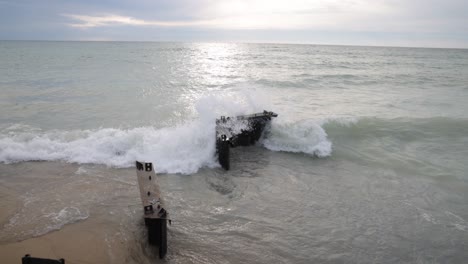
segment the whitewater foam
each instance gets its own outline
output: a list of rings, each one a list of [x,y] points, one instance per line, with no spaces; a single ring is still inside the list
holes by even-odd
[[[255,91],[234,90],[229,92],[216,93],[201,97],[194,105],[197,117],[192,120],[187,120],[173,127],[157,128],[150,126],[125,129],[111,128],[105,128],[90,130],[81,130],[65,131],[61,130],[43,131],[20,125],[15,125],[3,130],[0,136],[0,162],[11,163],[26,161],[62,161],[81,164],[102,164],[112,167],[122,168],[134,166],[135,160],[146,160],[154,162],[157,172],[190,174],[195,172],[202,167],[214,167],[218,166],[215,156],[215,119],[221,115],[235,115],[258,111],[264,107],[254,99],[259,96]]]
[[[135,160],[149,160],[155,163],[157,172],[190,174],[195,172],[202,167],[218,167],[215,157],[215,127],[214,120],[209,121],[198,119],[173,127],[157,129],[153,127],[142,127],[130,129],[121,129],[109,128],[94,130],[37,132],[33,133],[27,132],[4,135],[0,139],[0,161],[6,163],[13,163],[25,161],[62,161],[81,164],[100,164],[120,168],[132,167]],[[331,155],[332,146],[324,129],[316,122],[306,121],[291,123],[274,122],[267,138],[263,139],[262,143],[266,148],[277,151],[302,152],[322,157]]]
[[[231,116],[239,115],[262,111],[269,104],[255,98],[262,97],[261,92],[241,90],[235,90],[228,92],[212,94],[199,98],[194,107],[197,114],[197,118],[189,120],[172,127],[157,128],[150,126],[124,129],[120,128],[105,128],[90,130],[77,130],[67,131],[59,130],[45,131],[29,127],[23,130],[21,124],[2,131],[0,138],[0,162],[11,163],[26,161],[61,161],[82,164],[102,164],[110,167],[125,168],[134,166],[135,160],[143,160],[152,161],[155,165],[156,171],[160,173],[176,173],[189,174],[194,173],[203,167],[215,167],[219,166],[215,157],[215,119],[222,115]],[[332,146],[320,121],[306,120],[295,122],[289,122],[286,113],[282,120],[281,116],[273,122],[267,138],[263,139],[262,144],[268,149],[276,151],[302,152],[320,157],[325,157],[331,154]]]
[[[57,160],[83,164],[87,163],[102,164],[113,167],[132,167],[135,160],[151,160],[155,162],[158,172],[185,173],[192,173],[202,166],[214,166],[214,126],[207,126],[198,121],[194,121],[186,124],[170,128],[156,129],[152,127],[143,127],[131,129],[118,129],[110,128],[95,130],[73,131],[57,131],[29,134],[31,133],[22,133],[0,138],[0,161],[7,163],[26,161],[50,161]]]
[[[318,157],[323,157],[330,156],[332,151],[332,143],[327,139],[327,134],[318,121],[310,120],[303,120],[295,122],[289,122],[273,121],[268,136],[262,141],[262,145],[271,150],[275,151],[300,152],[317,156]]]

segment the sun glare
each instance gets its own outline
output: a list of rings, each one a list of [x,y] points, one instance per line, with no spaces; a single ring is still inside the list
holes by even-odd
[[[369,15],[377,15],[385,10],[388,11],[388,6],[386,6],[379,1],[372,3],[363,0],[347,1],[326,0],[320,1],[307,1],[301,0],[279,1],[251,0],[253,1],[239,0],[241,1],[219,1],[207,10],[206,14],[216,18],[209,24],[214,27],[236,29],[282,29],[329,28],[338,25],[353,23],[353,21],[363,19]]]

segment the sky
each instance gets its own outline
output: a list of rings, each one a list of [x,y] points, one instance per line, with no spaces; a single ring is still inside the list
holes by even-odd
[[[251,42],[274,43],[297,43],[349,45],[394,46],[421,47],[468,48],[468,0],[283,0],[119,0],[0,0],[0,40],[53,40],[128,41],[173,41],[196,42]]]

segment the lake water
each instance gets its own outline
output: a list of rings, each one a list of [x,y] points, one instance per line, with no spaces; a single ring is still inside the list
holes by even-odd
[[[468,50],[302,45],[212,43],[90,42],[44,42],[0,41],[0,196],[3,209],[0,219],[0,248],[66,231],[82,225],[81,231],[97,230],[93,242],[101,245],[109,263],[151,263],[157,260],[155,250],[147,245],[134,164],[135,160],[152,161],[159,174],[160,185],[173,222],[169,229],[167,263],[464,263],[468,256]],[[265,110],[278,113],[265,137],[256,146],[234,148],[231,153],[231,171],[222,171],[215,156],[215,118]],[[79,256],[68,256],[76,262],[84,262]],[[55,252],[67,260],[66,250]]]

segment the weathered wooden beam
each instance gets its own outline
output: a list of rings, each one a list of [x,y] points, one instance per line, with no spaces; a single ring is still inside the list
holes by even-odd
[[[144,211],[145,224],[148,229],[148,242],[152,245],[158,246],[159,250],[159,257],[162,258],[166,255],[167,249],[167,226],[168,214],[164,207],[164,204],[158,184],[156,175],[154,169],[153,164],[149,162],[142,162],[136,161],[136,167],[139,189]]]
[[[226,170],[229,170],[230,166],[229,155],[230,157],[230,147],[246,146],[254,145],[260,138],[265,128],[272,118],[279,116],[276,113],[264,110],[263,112],[246,115],[231,117],[220,116],[222,117],[216,120],[216,153],[218,157],[219,164]],[[239,127],[244,127],[239,130]]]
[[[28,254],[22,258],[22,264],[65,264],[65,260],[64,259],[60,259],[56,260],[54,259],[49,259],[32,257]]]

